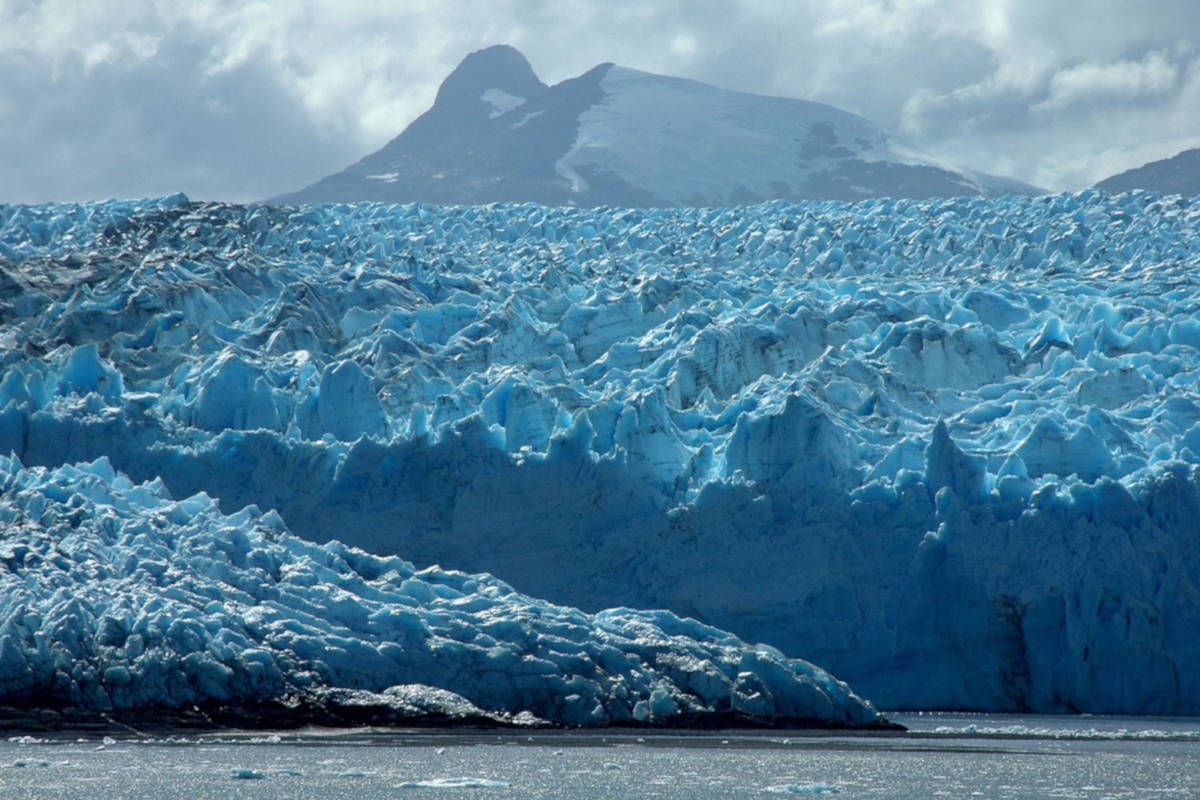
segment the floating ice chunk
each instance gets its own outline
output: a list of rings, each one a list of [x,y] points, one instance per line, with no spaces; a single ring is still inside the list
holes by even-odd
[[[840,793],[840,788],[835,785],[829,784],[813,783],[815,784],[782,784],[772,785],[765,787],[764,791],[775,794],[813,795],[818,794],[835,794]]]
[[[250,737],[249,742],[253,744],[280,744],[284,740],[280,734],[271,734],[264,737]]]
[[[508,788],[510,784],[506,781],[477,777],[447,777],[405,782],[398,784],[396,788],[405,789],[482,789]]]
[[[238,780],[264,780],[268,777],[266,773],[262,771],[249,768],[233,768],[231,771],[231,778]]]
[[[1133,730],[1126,728],[1091,728],[1015,725],[987,725],[972,724],[959,726],[945,725],[937,726],[931,731],[938,735],[1008,738],[1068,739],[1123,741],[1149,740],[1154,741],[1167,740],[1200,741],[1200,729],[1185,730],[1148,728]]]

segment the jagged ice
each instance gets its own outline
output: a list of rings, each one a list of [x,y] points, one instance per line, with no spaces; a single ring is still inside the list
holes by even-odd
[[[1195,520],[1200,517],[1200,291],[1200,207],[1186,198],[1088,193],[1050,197],[766,205],[729,209],[553,209],[530,205],[443,207],[364,204],[270,208],[191,203],[184,199],[0,208],[3,377],[0,381],[0,448],[29,465],[59,466],[104,457],[135,481],[160,479],[176,498],[207,491],[229,515],[249,504],[276,511],[296,534],[500,577],[527,593],[592,611],[614,606],[670,609],[818,662],[885,707],[1200,713],[1200,557]]]

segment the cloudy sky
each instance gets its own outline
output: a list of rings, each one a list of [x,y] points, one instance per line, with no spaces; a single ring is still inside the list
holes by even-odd
[[[876,0],[662,0],[403,0],[391,3],[344,0],[150,2],[141,0],[0,0],[0,203],[185,193],[199,199],[253,200],[300,187],[382,146],[431,103],[442,78],[473,49],[505,41],[523,51],[544,82],[555,83],[603,61],[702,80],[727,88],[817,100],[857,112],[940,158],[1059,190],[1078,189],[1119,170],[1200,145],[1200,0]]]

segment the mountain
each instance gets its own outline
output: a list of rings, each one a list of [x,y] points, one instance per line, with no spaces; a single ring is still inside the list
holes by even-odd
[[[1116,193],[1141,189],[1154,191],[1166,194],[1178,194],[1186,196],[1200,196],[1200,148],[1184,151],[1171,158],[1150,162],[1140,167],[1117,174],[1097,183],[1096,188],[1109,192]]]
[[[469,54],[442,84],[433,106],[386,146],[343,171],[270,202],[283,203],[371,201],[475,204],[499,201],[531,201],[550,205],[719,206],[777,199],[859,199],[872,196],[921,197],[965,195],[1033,194],[1041,191],[1020,182],[966,170],[941,162],[895,139],[864,118],[825,104],[724,90],[700,82],[652,74],[607,63],[551,87],[541,82],[523,55],[510,46],[498,45]]]

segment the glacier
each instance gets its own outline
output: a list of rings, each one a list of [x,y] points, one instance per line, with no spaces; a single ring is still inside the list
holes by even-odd
[[[220,720],[277,724],[282,720],[313,722],[674,725],[723,723],[853,725],[881,723],[875,709],[821,669],[668,612],[613,609],[592,615],[526,597],[488,575],[471,575],[374,555],[336,543],[320,545],[292,536],[278,514],[249,507],[227,516],[203,493],[175,502],[159,480],[136,485],[102,458],[87,464],[27,469],[11,458],[0,458],[0,522],[7,530],[0,543],[0,703],[37,709],[169,715],[176,710],[208,709]]]
[[[172,198],[0,208],[0,449],[31,469],[106,461],[134,482],[159,480],[173,498],[206,493],[226,516],[255,505],[299,536],[501,579],[524,593],[595,613],[610,607],[663,608],[821,665],[884,708],[1200,714],[1200,391],[1200,205],[1187,197],[1089,192],[1053,196],[785,203],[710,209],[549,208],[530,204],[235,206]]]

